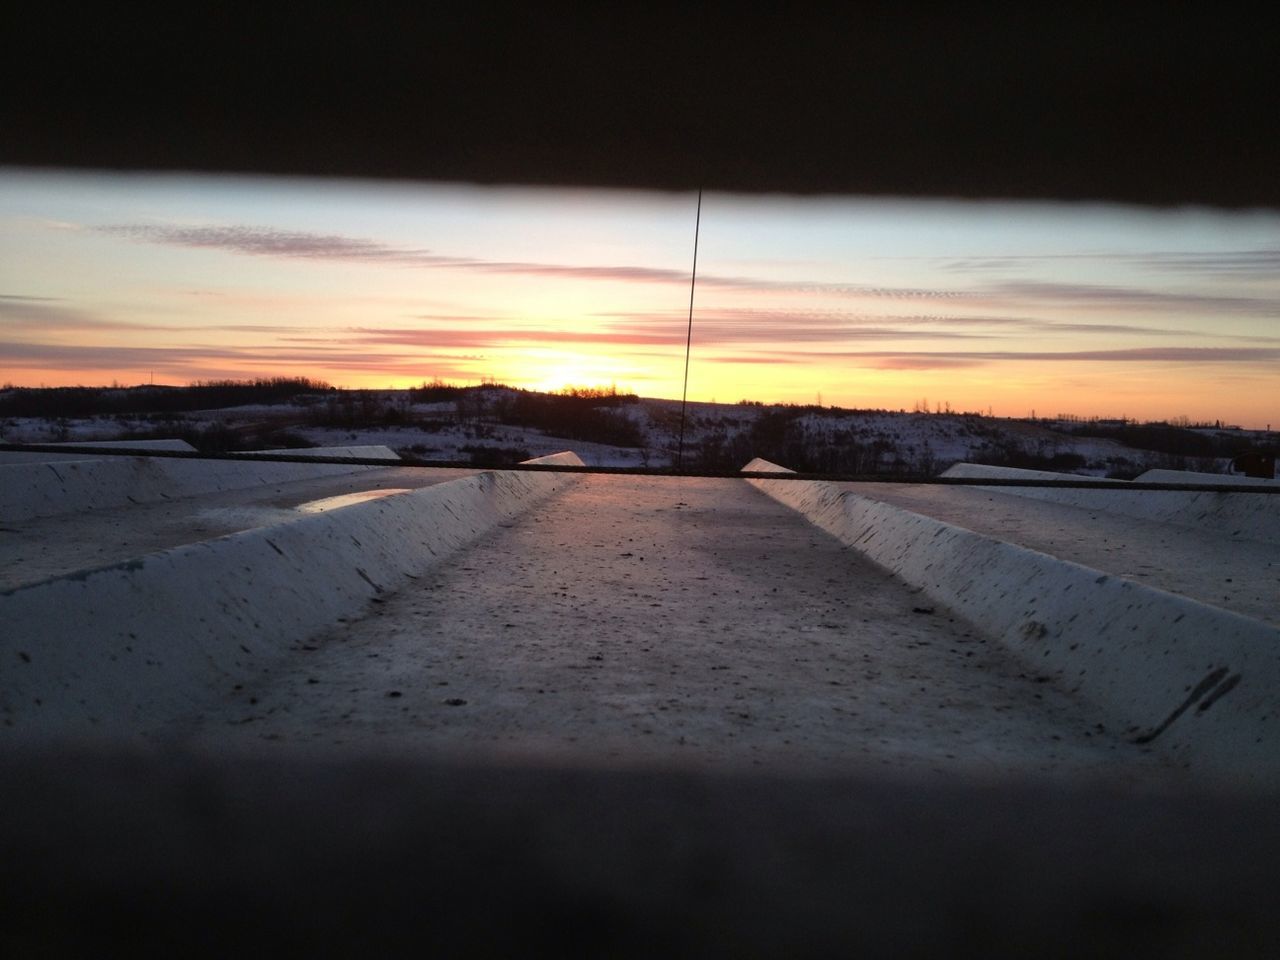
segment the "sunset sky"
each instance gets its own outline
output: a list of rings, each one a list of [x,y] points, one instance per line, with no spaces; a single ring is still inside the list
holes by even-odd
[[[612,383],[645,396],[681,395],[696,195],[190,176],[58,174],[0,169],[0,382],[21,385],[187,383],[197,380],[300,374],[351,387],[406,387],[436,378],[470,384],[485,378],[537,389]],[[911,410],[921,400],[1009,416],[1057,414],[1207,419],[1258,427],[1280,423],[1280,215],[1275,212],[1157,211],[1108,206],[760,197],[707,193],[703,199],[689,392],[691,399],[783,401]]]

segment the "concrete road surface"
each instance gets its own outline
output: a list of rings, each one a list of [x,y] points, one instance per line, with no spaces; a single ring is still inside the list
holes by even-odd
[[[805,771],[892,770],[979,777],[1025,774],[1125,780],[1176,777],[1157,756],[1112,734],[1086,704],[1076,702],[1009,657],[1004,650],[741,480],[668,480],[594,475],[451,560],[447,567],[374,607],[370,615],[299,646],[258,682],[233,689],[191,723],[157,732],[158,739],[179,745],[293,750],[302,745],[537,762]]]

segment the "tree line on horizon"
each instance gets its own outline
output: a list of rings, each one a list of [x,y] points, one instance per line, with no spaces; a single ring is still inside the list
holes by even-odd
[[[339,390],[324,381],[303,377],[272,377],[249,380],[220,380],[196,381],[187,386],[153,385],[96,387],[76,386],[46,387],[6,387],[0,390],[0,416],[57,418],[131,414],[174,413],[254,404],[275,405],[291,403],[299,397],[328,394]]]
[[[445,421],[423,421],[411,408],[413,404],[452,403],[454,420],[475,424],[500,423],[537,430],[547,435],[620,447],[644,448],[647,436],[639,423],[623,409],[639,402],[638,396],[615,387],[569,387],[549,393],[513,388],[490,380],[477,385],[456,385],[437,379],[407,390],[400,401],[379,390],[337,388],[323,381],[304,377],[272,377],[249,380],[201,380],[186,386],[82,387],[5,387],[0,390],[0,418],[26,417],[59,420],[105,416],[167,417],[201,410],[300,403],[308,409],[307,420],[315,426],[440,429]],[[842,434],[824,440],[807,434],[799,419],[808,413],[831,418],[861,412],[809,404],[739,403],[757,412],[749,429],[733,434],[712,430],[691,450],[689,462],[705,469],[727,469],[760,455],[802,470],[839,473],[877,472],[883,469],[917,472],[923,464],[898,463],[891,452]],[[1039,424],[1062,434],[1112,439],[1131,448],[1198,460],[1231,458],[1267,446],[1245,436],[1197,431],[1200,424],[1062,417],[1055,421],[1038,420]],[[1062,470],[1076,468],[1069,455],[1035,456],[1002,444],[993,436],[985,463]],[[245,437],[224,436],[212,425],[190,438],[199,448],[222,449]],[[991,418],[971,413],[951,413],[939,403],[937,412],[920,409],[916,413],[960,417],[977,423]],[[301,437],[272,437],[275,446],[302,445]]]

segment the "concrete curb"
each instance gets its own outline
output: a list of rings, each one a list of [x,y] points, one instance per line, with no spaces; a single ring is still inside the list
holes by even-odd
[[[196,448],[182,439],[151,439],[147,440],[97,440],[71,441],[40,445],[53,447],[64,446],[72,448],[89,446],[105,448],[127,452],[132,451],[143,454],[153,451],[196,453]],[[20,451],[6,450],[0,452],[0,463],[7,464],[55,462],[74,460],[102,459],[106,456],[77,452],[60,453],[43,451]]]
[[[102,569],[80,572],[0,593],[0,619],[6,626],[0,649],[0,731],[32,737],[115,736],[135,734],[192,713],[210,696],[261,676],[288,647],[361,612],[369,602],[392,591],[488,531],[577,480],[574,474],[492,471],[228,536],[183,546]],[[575,454],[565,453],[532,461],[581,465]]]
[[[853,493],[825,481],[747,481],[1000,640],[1031,669],[1101,707],[1129,740],[1161,748],[1186,766],[1236,780],[1273,786],[1280,783],[1280,630],[1248,618],[998,540]],[[789,472],[766,461],[755,460],[743,470]]]
[[[0,521],[17,522],[31,519],[219,492],[380,469],[368,466],[215,460],[196,460],[138,457],[88,459],[82,458],[55,462],[6,464],[0,459]]]
[[[179,439],[163,439],[159,440],[120,441],[81,441],[40,445],[51,446],[83,447],[87,446],[107,448],[127,452],[136,452],[142,456],[152,451],[196,453],[196,449],[191,444]],[[106,455],[80,452],[17,451],[4,449],[0,454],[0,465],[6,465],[84,460],[106,459]]]
[[[380,459],[392,462],[402,462],[402,458],[388,446],[379,444],[364,445],[327,446],[304,448],[288,448],[253,451],[243,451],[244,456],[265,455],[286,455],[299,457]]]
[[[1226,537],[1238,537],[1280,545],[1280,498],[1239,493],[1220,493],[1201,491],[1152,491],[1124,490],[1125,481],[1116,480],[1116,490],[1019,487],[978,488],[1019,496],[1185,527]],[[1062,480],[1080,478],[1068,474],[964,463],[958,463],[943,473],[943,477]],[[1179,482],[1175,471],[1151,471],[1139,478],[1155,482]],[[1238,478],[1218,476],[1216,481],[1236,483]],[[1198,474],[1186,483],[1203,482]]]
[[[1271,486],[1280,485],[1280,480],[1249,477],[1237,474],[1214,474],[1156,468],[1146,471],[1134,480],[1144,482],[1203,484],[1217,484]]]

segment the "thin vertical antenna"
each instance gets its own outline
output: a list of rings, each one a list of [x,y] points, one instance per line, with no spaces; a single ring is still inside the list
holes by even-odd
[[[697,251],[700,226],[700,215],[702,192],[701,187],[698,192],[696,217],[695,222],[695,238],[692,267],[685,363],[678,448],[677,455],[677,469],[682,469],[687,399],[687,390],[691,347],[694,295],[696,284]]]

